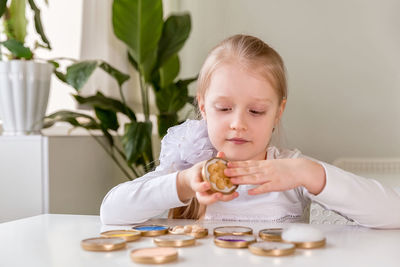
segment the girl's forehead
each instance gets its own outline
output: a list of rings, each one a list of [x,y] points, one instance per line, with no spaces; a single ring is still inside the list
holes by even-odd
[[[226,99],[234,97],[241,98],[252,99],[253,101],[264,102],[268,101],[272,102],[278,98],[276,91],[266,77],[263,77],[259,72],[248,70],[248,69],[236,64],[225,64],[217,68],[211,76],[209,85],[205,93],[205,97],[211,97],[214,99]]]

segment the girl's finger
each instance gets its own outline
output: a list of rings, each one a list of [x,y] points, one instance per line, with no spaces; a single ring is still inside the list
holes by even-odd
[[[220,150],[217,154],[217,157],[221,158],[225,158],[225,153],[221,151]]]
[[[222,194],[220,193],[216,193],[210,194],[206,192],[196,192],[196,197],[199,202],[199,203],[203,204],[208,205],[212,204],[216,202],[221,198]]]
[[[219,198],[219,201],[223,201],[225,202],[230,201],[238,197],[240,195],[238,194],[240,193],[236,192],[231,193],[233,194],[223,195]]]
[[[265,183],[255,188],[248,190],[248,194],[251,195],[256,195],[265,193],[272,192],[272,187],[270,182],[266,183]]]
[[[192,188],[194,191],[199,192],[205,192],[211,188],[210,183],[205,181],[203,182],[197,182],[193,183]]]
[[[224,174],[229,177],[232,177],[241,176],[254,174],[260,172],[260,168],[257,166],[254,166],[250,167],[239,167],[227,168],[224,170]]]
[[[250,160],[248,161],[231,161],[227,163],[228,168],[241,168],[248,167],[259,166],[260,162],[261,161]],[[262,162],[264,162],[263,160]]]
[[[234,184],[240,185],[243,184],[251,184],[255,185],[264,183],[269,182],[270,182],[270,180],[259,174],[253,174],[251,175],[242,176],[231,178],[230,177],[230,181]]]

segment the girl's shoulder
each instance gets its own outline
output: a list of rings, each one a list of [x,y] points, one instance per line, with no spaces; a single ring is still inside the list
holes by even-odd
[[[278,148],[275,146],[269,146],[267,152],[267,159],[275,159],[294,158],[298,158],[303,156],[301,152],[297,149]]]
[[[171,166],[173,170],[180,170],[188,168],[198,162],[209,159],[215,155],[216,151],[212,145],[208,137],[207,125],[204,120],[186,120],[185,122],[179,125],[169,128],[166,135],[164,137],[161,142],[160,165],[166,165]]]

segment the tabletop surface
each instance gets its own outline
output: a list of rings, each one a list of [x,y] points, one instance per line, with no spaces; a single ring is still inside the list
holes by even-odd
[[[206,238],[197,240],[195,245],[190,247],[178,248],[178,261],[164,265],[171,266],[276,266],[383,266],[381,267],[400,266],[400,230],[376,230],[357,226],[341,225],[312,225],[321,230],[327,238],[327,245],[323,248],[309,250],[303,249],[297,249],[293,255],[281,257],[270,257],[253,255],[248,249],[232,249],[217,247],[213,241],[212,231],[214,227],[228,225],[251,226],[256,236],[260,229],[275,227],[286,227],[290,224],[278,224],[239,222],[224,222],[202,221],[197,223],[209,229],[210,235]],[[88,267],[93,266],[145,266],[131,261],[129,254],[132,249],[147,247],[155,247],[151,237],[142,237],[140,240],[128,243],[127,248],[118,251],[106,252],[92,252],[83,250],[80,245],[81,240],[93,237],[98,237],[100,232],[113,229],[130,229],[132,226],[106,226],[102,225],[98,216],[47,214],[0,224],[0,266],[50,266],[54,267],[65,266],[71,267],[82,266]],[[183,220],[152,219],[149,223],[167,224],[171,226],[193,224],[195,221]]]

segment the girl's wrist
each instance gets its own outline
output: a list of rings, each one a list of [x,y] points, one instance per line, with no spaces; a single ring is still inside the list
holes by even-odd
[[[188,177],[190,177],[185,173],[188,171],[184,170],[177,173],[177,191],[179,199],[183,202],[185,202],[189,200],[194,197],[195,193],[192,189],[190,185],[190,181]]]
[[[312,194],[317,195],[322,192],[325,186],[326,182],[326,176],[324,167],[320,164],[314,161],[308,160],[307,159],[308,162],[306,170],[304,174],[303,179],[302,185]]]

